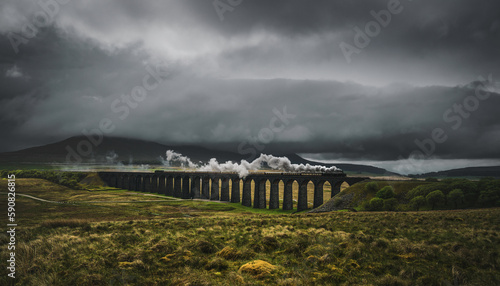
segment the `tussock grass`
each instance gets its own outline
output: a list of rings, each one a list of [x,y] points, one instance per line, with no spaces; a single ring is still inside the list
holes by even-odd
[[[66,227],[73,228],[82,227],[90,227],[89,221],[88,220],[78,219],[53,219],[55,220],[50,220],[42,222],[40,225],[43,227],[51,228]]]
[[[244,264],[239,268],[239,272],[243,273],[247,273],[257,278],[263,278],[269,275],[277,269],[277,267],[265,261],[261,260],[255,260]]]

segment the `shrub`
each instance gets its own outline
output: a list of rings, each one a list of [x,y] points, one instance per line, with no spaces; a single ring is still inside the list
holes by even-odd
[[[490,206],[499,205],[500,195],[500,180],[490,179],[492,178],[487,178],[479,181],[478,186],[481,190],[479,194],[478,200],[478,204],[482,206]],[[464,194],[466,201],[467,199],[467,194]]]
[[[493,206],[497,205],[500,198],[500,191],[498,190],[483,190],[485,191],[481,191],[478,199],[478,203],[482,206]]]
[[[417,196],[423,196],[425,197],[430,193],[436,190],[441,190],[446,188],[446,184],[444,183],[438,182],[440,183],[434,183],[421,185],[414,188],[407,193],[406,197],[409,201],[410,200]]]
[[[396,211],[404,212],[411,211],[412,209],[409,204],[398,204],[396,208]]]
[[[426,178],[425,181],[428,182],[438,182],[438,179],[436,178],[431,178],[433,177],[429,178]]]
[[[384,187],[376,193],[376,197],[378,198],[385,199],[393,198],[395,194],[392,186],[386,186]]]
[[[375,182],[370,182],[365,185],[365,189],[367,192],[371,192],[374,193],[378,191],[379,189],[379,187],[377,183]]]
[[[395,211],[398,205],[398,200],[395,198],[392,198],[384,200],[383,209],[387,211]]]
[[[370,201],[363,201],[360,205],[360,209],[363,210],[369,211],[370,209]]]
[[[379,211],[383,209],[384,204],[384,200],[380,198],[374,198],[370,200],[368,207],[369,210],[374,211]]]
[[[424,204],[425,206],[426,200],[423,196],[415,196],[410,202],[410,204],[411,208],[418,211]]]
[[[454,189],[449,193],[447,197],[449,202],[453,203],[455,208],[458,208],[458,205],[463,203],[464,198],[464,194],[462,190],[460,189]]]
[[[442,191],[438,190],[437,190],[430,193],[426,196],[426,200],[429,205],[431,205],[432,209],[435,209],[436,206],[441,205],[445,202],[445,197]]]

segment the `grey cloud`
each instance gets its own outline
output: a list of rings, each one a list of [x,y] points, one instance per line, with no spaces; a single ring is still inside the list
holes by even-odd
[[[296,116],[265,148],[272,152],[332,153],[339,157],[375,160],[396,160],[400,156],[406,157],[417,148],[415,141],[428,138],[434,128],[444,128],[449,139],[436,147],[435,156],[445,158],[498,158],[499,127],[496,113],[500,104],[497,93],[484,102],[455,130],[450,129],[451,124],[443,121],[443,113],[475,92],[471,89],[459,86],[492,73],[495,78],[499,73],[500,19],[496,13],[500,5],[495,0],[473,4],[465,1],[415,2],[401,0],[404,9],[401,14],[393,15],[391,23],[348,65],[338,45],[344,41],[352,44],[355,26],[362,27],[372,19],[370,11],[384,9],[389,1],[356,2],[352,1],[244,1],[220,22],[211,1],[101,1],[71,2],[64,6],[51,25],[41,30],[15,54],[7,37],[8,32],[18,32],[23,23],[39,8],[30,1],[10,1],[0,10],[3,16],[8,9],[15,12],[0,21],[0,83],[2,87],[0,111],[0,123],[11,139],[0,144],[0,150],[11,150],[63,139],[97,127],[101,118],[110,118],[117,125],[113,135],[139,138],[168,143],[192,143],[236,151],[240,143],[257,136],[273,117],[273,109],[286,108]],[[112,102],[142,83],[147,66],[164,60],[173,75],[155,89],[123,121],[110,107]]]
[[[362,3],[350,1],[244,1],[231,12],[226,12],[225,21],[220,21],[211,1],[191,1],[144,1],[140,3],[133,1],[105,1],[71,2],[61,8],[53,24],[71,34],[90,39],[106,49],[114,51],[133,44],[142,45],[159,58],[169,57],[182,61],[186,60],[199,67],[198,72],[224,77],[305,78],[313,79],[352,80],[368,84],[384,85],[395,81],[410,82],[416,84],[441,84],[452,85],[461,84],[474,80],[476,75],[486,72],[498,72],[499,60],[497,49],[499,45],[500,21],[496,13],[500,5],[495,1],[484,1],[474,5],[466,1],[419,2],[400,0],[403,12],[393,16],[390,24],[381,31],[359,55],[355,53],[352,64],[347,63],[338,44],[344,42],[352,44],[356,26],[361,28],[373,18],[370,12],[386,9],[388,1],[371,1]],[[16,14],[24,12],[26,19],[39,8],[36,4],[23,1],[11,3],[5,7],[15,6]]]

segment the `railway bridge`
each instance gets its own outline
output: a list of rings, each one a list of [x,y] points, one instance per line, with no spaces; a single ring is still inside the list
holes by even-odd
[[[351,185],[369,178],[361,177],[347,177],[344,172],[324,173],[283,173],[273,172],[252,173],[241,179],[237,173],[170,171],[156,171],[154,172],[99,172],[100,178],[110,186],[141,192],[151,192],[184,199],[204,199],[225,201],[237,203],[241,202],[243,206],[252,207],[252,190],[253,192],[253,207],[261,209],[278,209],[280,204],[279,184],[283,183],[282,210],[293,210],[292,186],[295,181],[298,185],[297,211],[307,210],[308,206],[307,187],[310,182],[314,184],[313,209],[323,204],[323,187],[327,181],[331,186],[331,197],[340,192],[341,185],[345,182]],[[266,199],[269,190],[269,205]],[[242,185],[242,192],[239,191]]]

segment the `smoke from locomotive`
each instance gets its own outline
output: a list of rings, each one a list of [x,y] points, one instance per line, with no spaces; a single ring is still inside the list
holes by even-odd
[[[172,150],[168,150],[166,153],[166,161],[170,163],[175,162],[180,163],[182,167],[187,167],[201,171],[214,172],[234,172],[238,173],[240,178],[244,178],[252,171],[261,170],[265,165],[272,170],[279,170],[285,172],[316,173],[323,173],[325,174],[342,172],[342,170],[334,166],[328,167],[320,165],[302,164],[294,164],[286,157],[279,157],[271,155],[263,154],[251,162],[242,159],[240,163],[229,161],[220,164],[215,158],[210,159],[208,163],[203,165],[194,164],[191,159],[179,153],[177,153]]]

